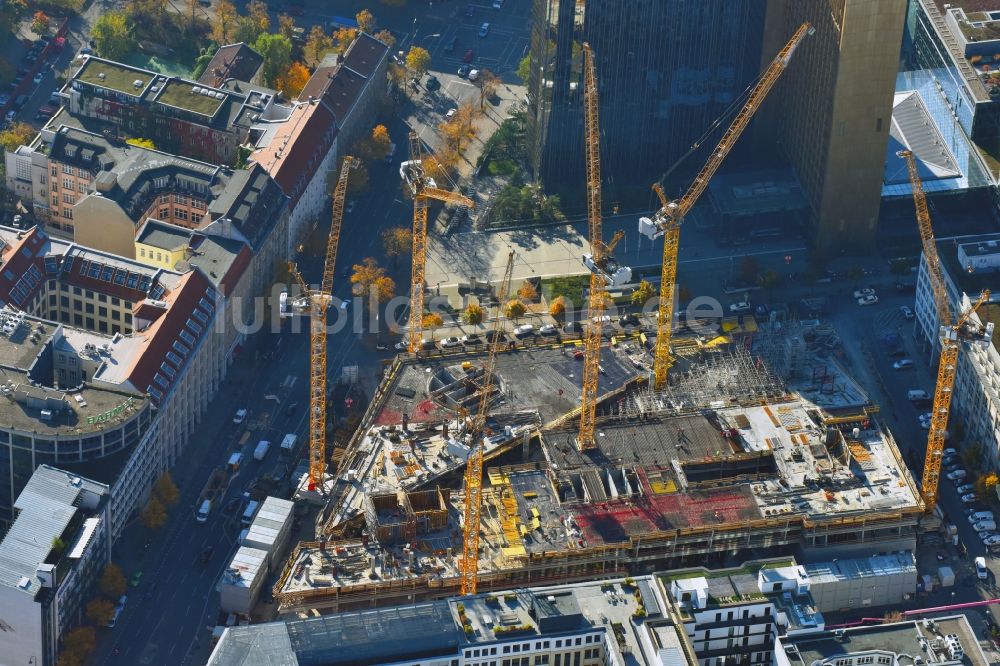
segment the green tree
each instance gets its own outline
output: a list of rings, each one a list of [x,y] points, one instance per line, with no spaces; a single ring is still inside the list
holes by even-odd
[[[382,242],[386,255],[395,261],[396,257],[406,254],[412,250],[412,234],[411,230],[405,227],[393,227],[382,232]]]
[[[126,140],[126,143],[132,145],[149,149],[154,150],[156,149],[155,143],[152,139],[140,138],[131,138]]]
[[[50,18],[42,11],[36,11],[33,16],[33,19],[31,25],[31,31],[39,35],[47,34],[50,24]]]
[[[284,36],[292,41],[295,34],[295,29],[296,27],[294,18],[285,14],[280,14],[278,17],[278,22],[279,26],[278,33]]]
[[[20,146],[29,144],[36,132],[30,125],[20,122],[14,122],[6,129],[0,132],[0,147],[9,152],[13,152]]]
[[[521,81],[526,84],[530,76],[531,64],[530,55],[527,55],[520,60],[516,73],[516,74]]]
[[[320,25],[313,25],[308,35],[304,48],[304,57],[307,64],[314,67],[318,65],[322,60],[325,54],[334,48],[332,39],[323,29]]]
[[[232,36],[239,16],[236,9],[231,0],[219,0],[215,7],[215,12],[214,17],[211,23],[211,37],[213,41],[220,45],[224,45],[232,43]]]
[[[249,17],[257,29],[258,35],[268,32],[270,28],[270,20],[268,7],[267,3],[260,0],[250,0],[247,7]]]
[[[260,34],[254,45],[255,50],[263,56],[263,75],[267,85],[272,85],[280,75],[287,71],[292,62],[292,45],[289,39],[281,35],[269,34]]]
[[[62,554],[66,547],[66,545],[62,538],[58,536],[53,537],[51,545],[52,550],[57,556]]]
[[[170,472],[166,471],[156,482],[153,488],[153,492],[155,496],[164,506],[169,507],[175,505],[179,499],[179,491],[176,485],[173,481]]]
[[[390,50],[395,46],[396,40],[391,31],[384,29],[374,34],[375,38],[381,41],[388,46]]]
[[[443,319],[438,313],[428,313],[424,315],[422,322],[423,328],[430,331],[430,339],[434,340],[434,331],[443,325]]]
[[[464,310],[462,317],[465,322],[472,325],[477,325],[482,323],[484,319],[484,312],[482,307],[477,303],[470,303]]]
[[[161,502],[153,495],[140,515],[140,520],[146,528],[154,531],[159,529],[167,522],[167,513],[165,508]]]
[[[113,10],[102,13],[93,26],[91,34],[96,44],[97,53],[102,57],[112,60],[121,60],[133,49],[135,42],[133,31],[127,20],[125,13],[121,11]]]
[[[560,295],[553,299],[549,307],[549,313],[553,318],[560,319],[564,317],[566,313],[566,301],[565,297]]]
[[[641,280],[639,285],[631,295],[631,301],[633,305],[643,306],[656,295],[653,285],[648,280]]]
[[[127,583],[121,568],[111,562],[105,567],[99,582],[99,588],[102,594],[111,598],[117,598],[124,594],[126,590]]]
[[[363,9],[356,14],[355,18],[360,30],[366,33],[371,34],[375,24],[375,19],[372,13],[367,9]]]
[[[504,316],[515,321],[525,314],[526,310],[526,306],[518,299],[510,299],[504,307]]]
[[[96,638],[94,628],[87,626],[81,626],[71,631],[64,636],[63,641],[65,650],[70,653],[78,656],[83,660],[92,653],[96,646]]]
[[[415,80],[419,80],[428,70],[431,59],[431,55],[427,50],[419,46],[412,46],[409,50],[406,56],[406,66],[411,76]]]
[[[376,260],[371,257],[366,257],[361,264],[354,264],[350,280],[353,285],[355,294],[367,297],[373,297],[381,303],[393,297],[395,289],[395,282],[385,274],[385,269],[377,264]]]
[[[86,615],[89,621],[96,626],[106,626],[112,617],[114,612],[114,605],[108,600],[99,598],[95,598],[88,603],[86,607]]]

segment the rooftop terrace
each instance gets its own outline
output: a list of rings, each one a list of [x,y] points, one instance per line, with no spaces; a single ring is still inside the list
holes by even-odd
[[[210,118],[214,117],[226,99],[228,93],[211,89],[189,82],[170,78],[156,98],[157,102],[206,116]]]
[[[156,74],[149,71],[96,57],[88,57],[77,73],[74,78],[94,86],[108,88],[117,92],[138,97],[142,96]]]

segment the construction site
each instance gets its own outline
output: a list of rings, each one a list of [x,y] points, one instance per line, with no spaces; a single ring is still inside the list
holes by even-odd
[[[574,444],[579,418],[581,364],[574,342],[500,351],[490,386],[476,384],[487,354],[463,351],[441,358],[398,357],[344,456],[328,503],[317,524],[318,541],[299,543],[274,591],[283,611],[372,607],[459,594],[465,500],[461,472],[471,451],[461,415],[480,392],[489,393],[478,575],[480,588],[490,590],[636,574],[742,552],[790,553],[858,547],[882,551],[912,547],[924,504],[891,436],[876,420],[877,409],[838,361],[836,332],[819,321],[754,324],[755,336],[729,335],[713,347],[680,338],[676,346],[697,350],[677,362],[663,391],[650,389],[652,353],[638,338],[620,339],[602,349],[595,448],[582,449]]]

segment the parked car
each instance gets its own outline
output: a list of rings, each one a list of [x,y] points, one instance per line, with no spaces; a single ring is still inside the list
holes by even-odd
[[[967,504],[971,504],[977,501],[977,496],[973,493],[968,493],[961,496],[960,499],[963,503]]]
[[[489,22],[484,22],[480,27],[478,34],[480,38],[484,38],[488,35],[490,28]]]
[[[420,349],[425,351],[432,350],[436,348],[436,344],[434,340],[426,339],[422,339],[420,345]]]
[[[33,83],[36,85],[40,84],[44,78],[44,72],[39,72],[34,75],[33,79]]]
[[[913,361],[907,358],[903,358],[893,363],[893,368],[896,370],[900,370],[909,369],[913,367]]]
[[[866,295],[868,296],[861,297],[857,299],[858,306],[864,306],[873,305],[878,303],[878,297],[874,295]]]
[[[457,71],[457,75],[463,78],[467,78],[471,70],[471,66],[467,64],[463,64]]]
[[[974,485],[970,483],[966,483],[956,487],[956,491],[959,495],[963,495],[972,492],[974,489]]]
[[[461,346],[461,342],[459,338],[454,336],[450,336],[445,338],[440,341],[440,347],[443,349],[451,348]]]
[[[984,545],[989,547],[1000,546],[1000,535],[995,534],[991,534],[982,539]]]
[[[571,334],[581,334],[583,331],[583,326],[581,322],[577,321],[572,321],[565,324],[563,328],[564,332]]]
[[[478,334],[473,333],[468,335],[462,336],[461,341],[462,345],[468,346],[472,346],[481,344],[482,340]]]
[[[619,325],[624,328],[631,327],[635,327],[641,325],[641,321],[637,315],[633,313],[627,313],[629,314],[622,315],[619,319]]]
[[[450,109],[446,112],[445,117],[448,120],[452,120],[450,119],[454,118],[457,113],[457,109],[453,108],[451,109]]]
[[[480,74],[480,70],[478,69],[471,69],[468,77],[470,81],[475,81],[479,78]]]
[[[900,311],[903,315],[906,320],[910,320],[914,319],[915,315],[913,310],[909,306],[900,306]]]
[[[951,481],[955,482],[964,480],[968,476],[967,472],[963,469],[959,469],[946,474],[946,478],[947,478]]]
[[[751,305],[748,299],[744,299],[744,300],[730,305],[730,312],[737,314],[743,313],[750,312],[751,309]]]
[[[431,91],[435,90],[440,89],[441,85],[439,80],[434,76],[428,76],[425,86],[426,90]]]
[[[499,341],[503,342],[507,339],[505,333],[502,331],[489,331],[485,334],[485,338],[487,342],[492,343],[494,340],[494,338],[499,338]]]
[[[408,346],[408,341],[404,340],[394,344],[394,349],[398,351],[407,351],[409,347]]]
[[[10,97],[8,93],[3,93],[1,94],[0,95],[0,106],[5,106],[10,101]]]
[[[239,408],[236,412],[233,418],[233,423],[237,425],[241,424],[245,421],[247,414],[247,409],[243,408]]]
[[[531,336],[535,334],[535,329],[533,325],[529,324],[525,324],[515,328],[513,332],[514,336],[520,338]]]
[[[545,324],[538,328],[538,332],[540,335],[547,336],[555,335],[559,332],[556,326],[552,324]]]
[[[856,299],[863,298],[869,296],[875,296],[876,294],[875,289],[868,287],[855,289],[852,296]]]
[[[957,451],[955,448],[949,447],[944,449],[943,448],[942,454],[946,456],[953,456],[957,455]]]

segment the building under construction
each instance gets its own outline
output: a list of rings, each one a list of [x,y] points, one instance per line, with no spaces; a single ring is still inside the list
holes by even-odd
[[[337,481],[317,528],[319,540],[296,547],[274,591],[282,610],[361,608],[458,594],[464,496],[459,473],[470,450],[462,427],[464,406],[480,391],[491,392],[480,542],[479,590],[494,590],[635,574],[746,551],[822,553],[914,548],[915,527],[924,509],[920,496],[892,438],[873,415],[876,409],[838,362],[836,334],[816,323],[785,322],[778,333],[765,325],[751,340],[731,326],[721,344],[704,345],[674,367],[666,390],[652,393],[646,381],[652,361],[641,339],[616,339],[602,353],[596,448],[580,451],[575,445],[582,365],[575,344],[551,344],[500,352],[493,386],[480,386],[475,380],[484,355],[467,352],[429,358],[400,357],[394,364],[342,460]]]

